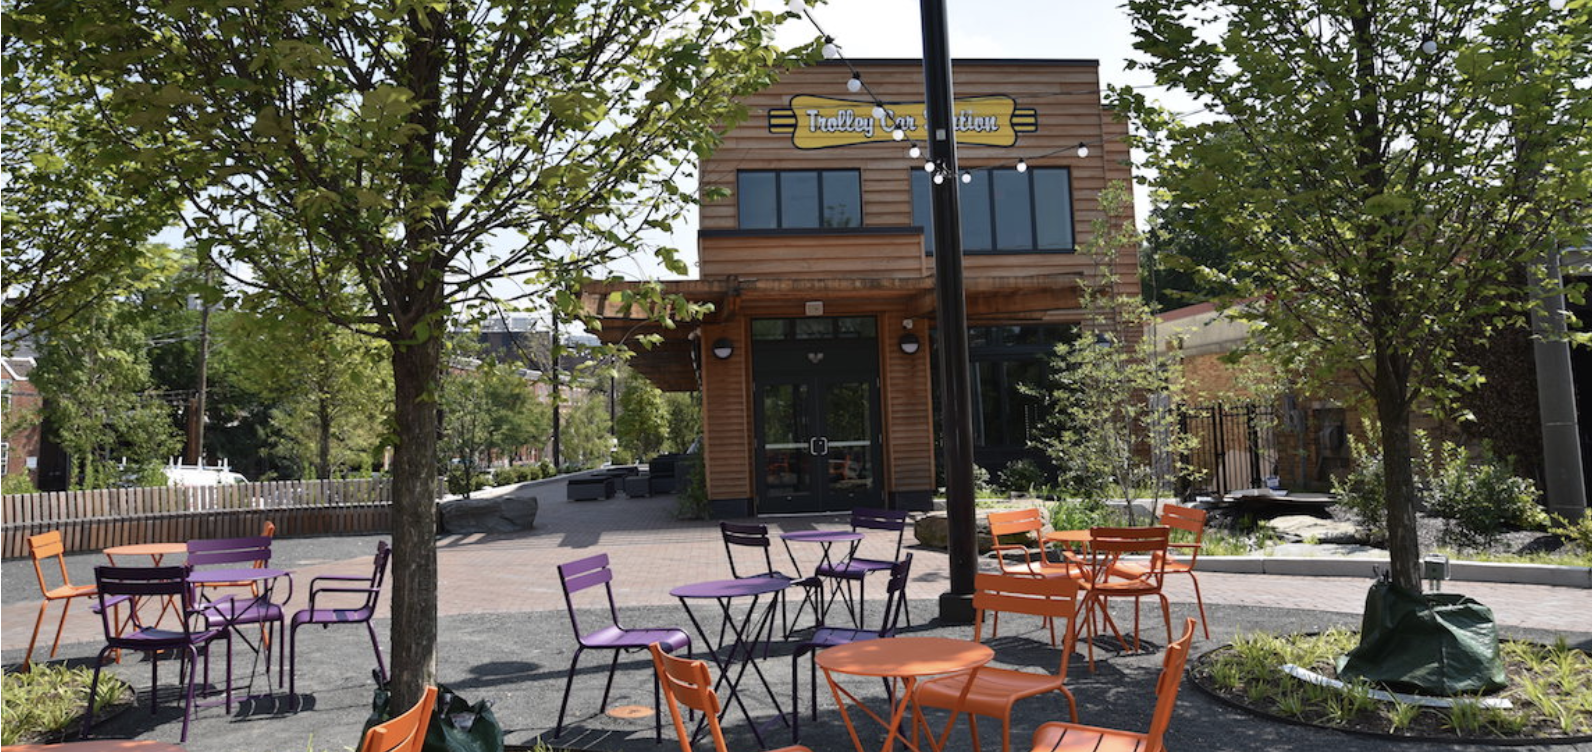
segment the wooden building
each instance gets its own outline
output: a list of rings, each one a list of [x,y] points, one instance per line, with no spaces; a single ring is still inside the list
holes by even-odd
[[[715,306],[708,318],[672,329],[638,326],[615,311],[612,293],[628,285],[594,285],[584,290],[587,308],[607,319],[599,336],[610,342],[645,331],[664,335],[663,346],[637,350],[632,364],[665,390],[702,390],[705,484],[716,514],[732,516],[845,510],[857,506],[927,508],[936,488],[936,402],[932,332],[936,314],[926,161],[908,152],[914,144],[928,151],[920,60],[853,61],[865,86],[853,86],[848,68],[831,62],[789,72],[780,82],[745,101],[750,117],[727,132],[722,146],[699,170],[704,197],[723,190],[729,197],[704,201],[700,210],[699,279],[664,283],[666,292]],[[1054,344],[1077,335],[1079,278],[1096,273],[1101,260],[1083,254],[1093,222],[1102,219],[1098,196],[1110,181],[1130,181],[1126,126],[1101,106],[1097,62],[1074,60],[962,60],[953,65],[958,157],[967,175],[961,190],[977,462],[994,471],[1024,451],[1036,408],[1015,386],[1038,380]],[[1124,293],[1137,293],[1136,249],[1123,248],[1109,258]]]

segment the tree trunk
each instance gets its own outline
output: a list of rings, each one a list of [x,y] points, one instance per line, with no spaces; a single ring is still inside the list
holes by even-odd
[[[393,676],[391,706],[396,712],[409,707],[420,699],[425,687],[435,682],[437,632],[436,483],[437,414],[433,388],[439,372],[442,341],[434,336],[418,344],[394,348],[391,361],[394,375],[395,413],[399,439],[393,454],[393,527],[391,643]]]
[[[1407,398],[1407,372],[1396,364],[1397,356],[1379,352],[1374,386],[1378,417],[1380,424],[1389,553],[1393,584],[1416,593],[1421,592],[1419,565],[1420,554],[1415,510],[1416,502],[1411,452],[1410,415]]]
[[[317,413],[318,423],[318,442],[317,477],[322,480],[327,480],[331,478],[331,449],[333,416],[330,401],[330,395],[324,392],[319,396]]]

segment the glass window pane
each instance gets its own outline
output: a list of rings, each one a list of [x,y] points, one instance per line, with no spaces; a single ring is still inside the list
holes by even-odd
[[[795,319],[795,338],[799,340],[816,339],[828,339],[834,337],[833,319],[826,318]]]
[[[997,250],[1028,250],[1033,248],[1032,214],[1030,200],[1028,175],[1011,170],[995,171],[993,191]]]
[[[778,227],[778,223],[775,184],[776,174],[772,172],[741,172],[738,176],[739,227],[743,229],[765,229]]]
[[[861,206],[860,173],[856,171],[844,170],[822,172],[823,202],[822,227],[860,227],[862,212]]]
[[[963,245],[964,251],[988,251],[995,248],[991,234],[991,221],[989,205],[990,197],[989,171],[981,170],[972,173],[972,180],[960,187]]]
[[[781,222],[779,226],[785,228],[811,228],[819,226],[819,215],[818,173],[813,171],[780,172],[780,200]]]
[[[915,169],[911,171],[912,219],[914,225],[923,228],[926,253],[932,254],[934,249],[930,191],[930,176],[920,169]]]
[[[1037,248],[1047,250],[1065,250],[1073,248],[1072,207],[1070,192],[1070,171],[1066,169],[1033,169],[1034,206],[1036,210]]]
[[[844,317],[836,320],[838,329],[837,336],[841,338],[871,338],[875,336],[875,319],[871,317]]]
[[[752,338],[756,340],[782,340],[788,338],[788,319],[761,319],[753,321],[751,326]]]

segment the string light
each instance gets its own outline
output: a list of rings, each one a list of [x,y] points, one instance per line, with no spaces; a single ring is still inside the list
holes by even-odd
[[[1563,10],[1566,5],[1565,0],[1549,0],[1549,6],[1552,10],[1557,11]]]
[[[1025,160],[1020,158],[1016,166],[1016,170],[1020,173],[1024,173],[1028,170],[1028,166]]]
[[[876,104],[872,110],[872,117],[876,120],[881,122],[885,121],[887,117],[887,113],[883,106]]]
[[[923,168],[926,173],[936,173],[936,164],[931,160],[925,162]]]
[[[861,90],[863,86],[863,83],[860,74],[854,72],[852,76],[848,81],[847,86],[848,91],[855,93]]]
[[[944,177],[943,173],[935,172],[933,176],[933,181],[936,185],[944,183]]]
[[[1079,142],[1077,149],[1077,156],[1080,158],[1086,158],[1090,153],[1087,142]]]
[[[1420,50],[1427,55],[1433,55],[1437,53],[1438,49],[1437,43],[1429,37],[1420,44]]]
[[[964,171],[961,174],[961,182],[965,184],[970,184],[973,178],[971,172]]]
[[[799,15],[804,14],[807,8],[804,0],[790,0],[788,7],[789,12]]]
[[[825,43],[821,50],[823,58],[831,60],[839,57],[839,48],[834,42],[833,38],[825,36]]]
[[[922,149],[915,143],[910,146],[908,153],[910,159],[919,159],[922,154]]]
[[[898,141],[904,140],[905,136],[905,131],[899,128],[897,128],[892,131],[892,136],[893,140]]]

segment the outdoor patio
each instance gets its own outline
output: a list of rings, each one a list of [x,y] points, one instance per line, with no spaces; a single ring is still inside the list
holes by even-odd
[[[599,552],[611,556],[622,619],[627,626],[676,626],[691,631],[685,613],[668,592],[672,586],[730,576],[716,523],[674,520],[672,496],[569,503],[561,482],[539,483],[534,492],[541,500],[535,531],[512,535],[439,538],[439,680],[469,700],[489,699],[511,745],[529,745],[552,734],[573,643],[554,566]],[[228,715],[219,707],[198,708],[186,748],[197,751],[288,752],[353,749],[372,700],[370,648],[363,629],[301,629],[298,685],[302,708],[290,709],[284,688],[274,699],[245,703]],[[1194,641],[1195,656],[1246,630],[1313,630],[1356,623],[1367,580],[1201,573],[1213,639]],[[1390,742],[1263,721],[1220,705],[1185,682],[1167,743],[1177,750],[1364,750],[1385,748]],[[1156,651],[1121,656],[1106,647],[1095,673],[1076,655],[1067,678],[1082,722],[1131,729],[1146,728],[1165,635],[1155,605],[1146,603],[1145,633]],[[1592,610],[1592,590],[1510,584],[1449,583],[1444,590],[1470,594],[1493,608],[1506,636],[1548,639],[1560,634],[1582,648],[1592,648],[1586,617]],[[638,751],[676,748],[665,717],[664,747],[654,746],[652,719],[617,719],[597,713],[608,655],[585,655],[570,703],[570,727],[555,745],[574,749]],[[366,573],[378,536],[276,540],[272,564],[294,571],[296,609],[301,606],[311,576]],[[906,542],[915,557],[909,593],[913,627],[904,633],[969,638],[972,627],[937,624],[937,597],[947,589],[945,552],[916,547],[909,529]],[[8,668],[20,663],[38,605],[38,589],[28,559],[11,559],[3,567],[3,659]],[[176,741],[181,721],[173,663],[161,668],[161,707],[154,717],[141,705],[96,725],[95,735]],[[996,665],[1054,671],[1059,657],[1035,618],[1006,618],[995,641]],[[818,722],[802,718],[802,742],[818,752],[843,752],[852,746],[826,687],[820,687]],[[98,619],[78,603],[68,621],[59,659],[86,663],[102,645]],[[610,706],[651,705],[651,667],[644,653],[622,660]],[[1067,717],[1064,700],[1047,696],[1017,703],[1012,732],[1014,747],[1023,748],[1039,723]],[[788,711],[790,691],[790,646],[777,645],[761,666]],[[844,517],[764,518],[774,532],[845,528]],[[1167,584],[1175,621],[1195,613],[1187,578],[1172,578]],[[761,749],[736,710],[724,722],[732,749]],[[149,667],[135,659],[113,668],[141,692],[149,685]],[[99,553],[68,556],[73,582],[90,582]],[[883,703],[883,687],[876,680],[853,685],[871,703]],[[999,722],[980,723],[984,748],[999,749]],[[765,732],[765,748],[789,744],[789,731],[782,726]],[[952,734],[948,749],[971,749],[964,720]],[[377,627],[389,658],[386,614],[391,589],[384,597]],[[883,600],[883,577],[869,584],[873,618]],[[37,656],[42,661],[58,606],[52,606]],[[1404,750],[1453,749],[1452,745],[1400,743]],[[863,725],[863,742],[873,748],[883,735]],[[766,699],[752,708],[761,721],[771,716]],[[248,673],[247,651],[237,657],[238,672]],[[807,695],[805,657],[801,675],[803,706]],[[252,686],[264,690],[263,674]]]

